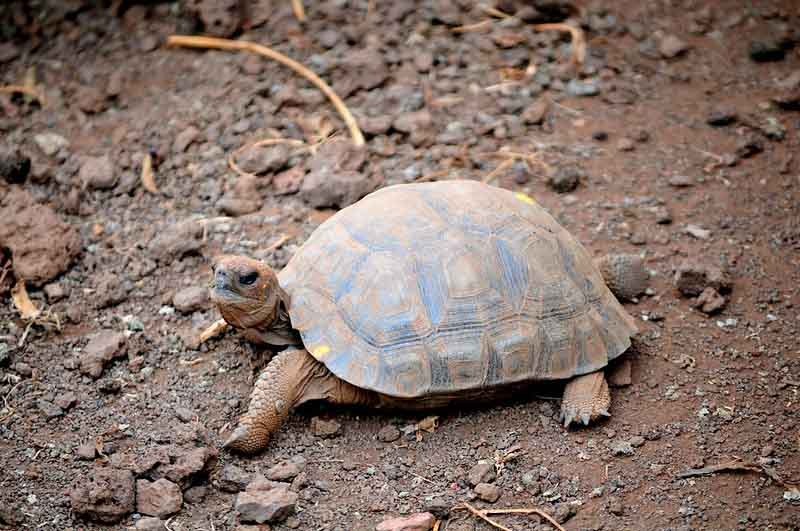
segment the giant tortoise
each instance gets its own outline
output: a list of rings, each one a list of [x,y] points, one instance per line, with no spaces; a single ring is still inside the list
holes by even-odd
[[[375,192],[324,221],[277,275],[263,262],[240,256],[223,256],[215,261],[212,297],[225,320],[252,340],[290,347],[277,354],[257,378],[248,409],[224,446],[245,453],[260,451],[296,405],[312,400],[409,409],[440,407],[455,400],[475,401],[529,388],[536,381],[566,380],[561,411],[565,425],[609,416],[610,394],[603,369],[628,348],[637,330],[633,320],[608,288],[601,273],[584,247],[529,196],[469,181],[448,181],[390,186]]]

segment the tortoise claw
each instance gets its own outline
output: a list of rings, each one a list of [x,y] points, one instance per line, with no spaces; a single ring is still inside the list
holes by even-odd
[[[597,413],[601,416],[607,417],[611,417],[611,416],[610,412],[606,409],[602,409],[604,410],[599,410]]]
[[[590,417],[589,413],[584,412],[580,414],[580,416],[581,420],[585,426],[588,426],[590,421]]]
[[[568,428],[572,422],[576,420],[575,416],[574,411],[570,410],[571,411],[562,411],[561,416],[562,421],[563,419],[563,424],[564,428]]]
[[[248,427],[241,425],[239,425],[233,432],[223,445],[224,448],[231,450],[240,450],[246,445],[246,441],[250,438],[250,431]]]

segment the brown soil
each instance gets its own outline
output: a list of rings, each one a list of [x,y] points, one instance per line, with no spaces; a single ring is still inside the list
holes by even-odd
[[[708,21],[701,2],[613,2],[585,12],[589,51],[584,74],[601,88],[594,98],[567,95],[566,37],[506,21],[457,36],[450,28],[486,19],[469,1],[451,2],[321,2],[307,6],[308,24],[296,23],[289,2],[276,2],[268,21],[241,37],[274,46],[327,78],[367,126],[368,164],[389,184],[433,177],[481,179],[503,160],[486,155],[507,146],[533,154],[556,168],[577,164],[583,176],[577,189],[565,195],[552,190],[541,167],[518,165],[500,175],[496,184],[531,194],[597,255],[607,251],[642,253],[653,274],[651,294],[625,306],[641,325],[632,359],[632,385],[613,390],[612,418],[589,428],[564,430],[558,421],[558,389],[538,390],[512,403],[442,410],[436,430],[381,443],[376,434],[390,423],[404,429],[425,416],[312,406],[295,414],[264,453],[249,459],[221,452],[209,470],[191,475],[181,487],[199,486],[169,523],[171,529],[236,529],[235,495],[219,489],[219,472],[230,462],[253,474],[298,454],[308,460],[296,514],[273,529],[371,529],[388,516],[424,511],[433,501],[449,506],[475,497],[466,477],[472,467],[519,444],[520,456],[503,464],[495,482],[503,494],[493,507],[539,507],[573,516],[562,525],[569,530],[800,529],[800,510],[767,475],[726,473],[680,480],[677,473],[737,458],[770,466],[787,480],[800,480],[798,415],[800,286],[800,114],[769,103],[784,92],[779,83],[800,71],[799,44],[775,62],[756,62],[748,56],[752,41],[793,40],[800,21],[797,2],[713,1]],[[185,313],[172,311],[175,292],[210,282],[209,258],[221,252],[257,255],[279,268],[331,210],[311,209],[303,193],[276,195],[312,165],[305,152],[280,165],[302,168],[271,183],[272,170],[244,187],[227,165],[227,155],[247,143],[271,136],[307,139],[329,122],[346,137],[342,122],[318,91],[279,65],[234,53],[188,51],[163,47],[167,35],[191,31],[187,16],[168,4],[144,4],[117,13],[87,6],[50,11],[39,27],[2,31],[15,39],[9,61],[0,65],[0,85],[20,84],[31,66],[47,95],[45,107],[0,94],[0,141],[20,148],[33,159],[32,173],[22,187],[81,233],[84,250],[48,294],[31,286],[33,302],[60,317],[60,332],[51,317],[28,328],[5,294],[0,310],[0,518],[11,529],[92,529],[133,527],[132,513],[108,528],[72,513],[69,494],[102,467],[122,468],[156,448],[169,447],[174,462],[188,447],[217,447],[246,405],[254,374],[270,357],[232,332],[192,350],[192,336],[218,317],[203,298]],[[687,257],[728,268],[734,283],[722,313],[706,316],[674,288],[673,273]],[[97,359],[99,379],[81,368],[91,336],[125,332],[122,350]],[[494,90],[504,68],[525,69],[531,59],[553,79],[545,90],[542,77]],[[142,156],[155,154],[158,196],[138,184]],[[556,99],[538,125],[520,119],[542,92]],[[46,131],[63,136],[70,144],[46,156],[33,138]],[[310,426],[314,417],[335,418],[342,425],[334,438],[318,438]],[[690,46],[674,59],[659,57],[659,42],[672,33]],[[491,529],[488,525],[453,511],[445,530]],[[92,175],[86,158],[109,156],[117,176]],[[412,130],[375,124],[426,108],[432,117],[408,116]],[[532,518],[497,517],[514,529],[550,529]],[[709,114],[728,109],[738,116],[729,126],[708,125]],[[76,450],[84,441],[96,442],[101,453],[81,461]],[[243,214],[192,228],[174,229],[179,222]],[[764,150],[745,158],[733,156],[750,138]],[[188,146],[175,146],[177,137],[193,126],[197,131]],[[686,232],[689,225],[710,231],[698,238]],[[657,223],[667,209],[672,223]]]

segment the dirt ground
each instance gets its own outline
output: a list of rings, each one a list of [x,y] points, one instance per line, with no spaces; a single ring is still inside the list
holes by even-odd
[[[167,35],[197,31],[192,15],[171,2],[92,7],[90,2],[15,3],[0,19],[0,85],[28,84],[44,93],[44,106],[18,95],[0,94],[0,146],[31,158],[30,173],[18,183],[0,183],[0,244],[5,273],[0,290],[0,529],[119,529],[162,525],[135,512],[131,482],[166,478],[178,486],[179,512],[163,517],[171,530],[224,530],[238,527],[236,493],[256,475],[292,457],[296,511],[271,529],[368,530],[389,517],[433,510],[447,531],[493,529],[463,512],[446,510],[463,501],[490,508],[539,507],[556,516],[566,530],[800,530],[799,458],[800,322],[800,39],[800,9],[795,1],[629,1],[581,3],[571,17],[585,29],[588,53],[578,76],[570,66],[569,35],[490,16],[473,1],[325,1],[307,4],[308,23],[300,25],[288,2],[256,3],[268,16],[251,17],[239,37],[274,47],[322,75],[357,116],[367,138],[365,157],[347,152],[345,125],[322,94],[287,68],[247,54],[167,48]],[[377,185],[452,178],[483,179],[507,159],[500,150],[529,154],[496,172],[494,184],[531,194],[594,253],[627,252],[643,255],[652,276],[649,294],[624,305],[640,325],[631,353],[632,383],[613,389],[612,418],[587,428],[564,430],[558,420],[560,388],[532,388],[529,396],[498,404],[465,406],[440,411],[433,432],[414,429],[427,415],[314,406],[302,408],[259,456],[243,457],[216,450],[246,406],[254,376],[271,355],[231,332],[197,347],[196,334],[218,317],[202,289],[210,282],[209,258],[223,252],[255,255],[280,268],[323,219]],[[686,259],[727,270],[733,285],[702,311],[675,287],[674,276]],[[8,291],[24,247],[34,272],[49,271],[27,289],[43,315],[32,325],[14,307]],[[338,137],[315,153],[275,145],[236,152],[240,166],[258,177],[239,177],[227,160],[240,147],[271,136],[317,143],[334,130]],[[478,463],[494,464],[499,499],[490,504],[469,485]],[[679,478],[681,472],[736,460],[751,463],[755,470]],[[497,516],[510,529],[552,529],[539,517]],[[140,184],[141,164],[150,154],[158,193]],[[345,175],[339,182],[319,168],[330,162]],[[98,480],[111,470],[123,485]],[[513,13],[514,1],[495,5]]]

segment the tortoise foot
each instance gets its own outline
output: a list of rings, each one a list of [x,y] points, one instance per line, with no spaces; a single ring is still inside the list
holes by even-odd
[[[224,443],[223,447],[228,450],[248,454],[252,454],[264,449],[267,445],[268,437],[262,436],[263,434],[255,433],[250,426],[241,424],[237,427]]]
[[[562,400],[561,419],[566,429],[573,423],[586,425],[600,418],[610,416],[609,409],[611,401],[610,392],[604,375],[601,371],[577,377],[568,382],[565,388]]]

